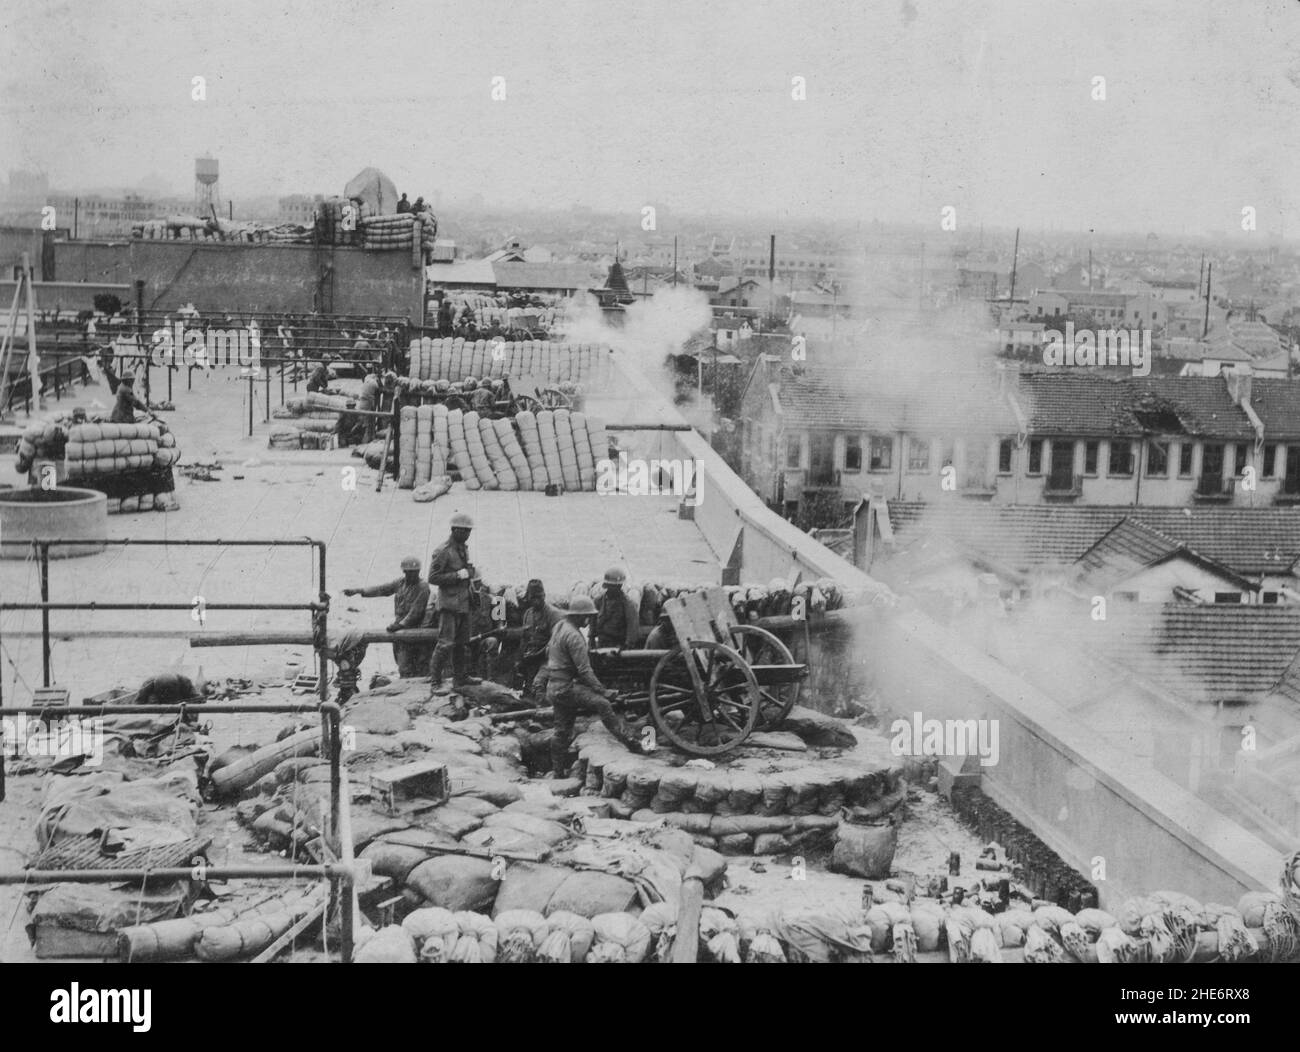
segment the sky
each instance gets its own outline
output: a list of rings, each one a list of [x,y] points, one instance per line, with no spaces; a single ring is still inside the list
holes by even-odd
[[[982,225],[1197,233],[1239,230],[1243,207],[1253,207],[1261,235],[1300,233],[1300,4],[1293,0],[996,0],[739,0],[618,2],[614,0],[343,2],[332,0],[82,0],[76,3],[0,0],[0,169],[41,168],[59,190],[135,185],[151,175],[178,193],[191,192],[194,157],[208,152],[221,162],[223,198],[301,192],[335,194],[363,167],[378,166],[413,198],[440,190],[447,201],[480,192],[490,204],[566,208],[574,203],[638,216],[647,204],[680,211],[940,224],[943,207],[953,207],[958,229]],[[195,76],[206,79],[206,100],[192,98]],[[504,77],[505,99],[491,97],[495,77]],[[806,98],[794,99],[794,77],[804,77]]]

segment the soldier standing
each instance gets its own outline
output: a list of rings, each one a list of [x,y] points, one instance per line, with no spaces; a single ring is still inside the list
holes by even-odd
[[[433,554],[427,583],[438,588],[439,638],[433,653],[430,670],[431,694],[445,693],[441,685],[449,655],[453,673],[453,685],[459,687],[477,684],[480,680],[468,674],[468,644],[471,637],[472,614],[475,597],[471,584],[476,572],[468,557],[467,542],[473,527],[472,519],[465,513],[458,512],[452,516],[450,537]]]

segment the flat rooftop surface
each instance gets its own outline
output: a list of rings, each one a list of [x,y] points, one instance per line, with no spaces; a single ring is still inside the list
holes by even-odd
[[[388,479],[376,494],[377,473],[348,451],[285,451],[267,449],[269,430],[283,421],[265,422],[264,384],[255,385],[253,436],[248,438],[248,383],[229,370],[195,378],[190,392],[181,373],[174,380],[175,411],[162,414],[176,434],[183,465],[217,459],[223,466],[212,483],[177,477],[178,512],[110,515],[109,537],[225,539],[311,537],[328,543],[327,588],[331,595],[330,632],[349,626],[381,628],[392,619],[391,599],[344,599],[341,590],[397,578],[401,557],[415,553],[426,567],[432,550],[447,537],[449,517],[458,510],[474,516],[470,556],[489,584],[519,584],[538,576],[553,594],[566,594],[575,583],[598,579],[610,564],[625,564],[632,581],[718,582],[718,561],[694,523],[678,518],[676,497],[568,493],[555,499],[533,492],[468,491],[459,483],[433,503],[420,504]],[[216,676],[257,676],[294,658],[311,667],[311,648],[262,647],[192,649],[187,638],[196,631],[309,630],[308,612],[208,612],[201,627],[187,611],[98,612],[52,611],[54,680],[80,698],[120,684],[134,686],[153,672],[177,667]],[[101,555],[51,561],[51,601],[174,602],[307,602],[318,591],[311,549],[111,547]],[[5,704],[24,703],[41,678],[40,613],[27,610],[0,615],[0,646]],[[39,571],[34,560],[0,560],[0,592],[10,601],[39,601]],[[91,386],[36,415],[52,418],[79,406],[110,405],[107,386]],[[366,673],[393,671],[390,649],[379,645],[367,656]],[[0,462],[0,480],[21,487],[9,441]],[[166,381],[154,373],[153,400],[166,398]],[[645,456],[655,456],[656,434],[644,433]],[[272,409],[279,405],[279,378],[270,387]],[[355,488],[345,488],[346,469],[355,469]]]

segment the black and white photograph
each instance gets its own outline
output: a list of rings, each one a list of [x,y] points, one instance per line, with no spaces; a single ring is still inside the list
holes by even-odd
[[[1,0],[0,17],[0,507],[0,963],[40,994],[31,1018],[167,1036],[196,975],[194,964],[1131,964],[1126,972],[1018,973],[1004,988],[1031,1002],[1085,984],[1084,1035],[1163,1025],[1219,1031],[1266,1021],[1265,970],[1154,972],[1154,964],[1272,964],[1300,960],[1300,4],[1294,0],[646,0],[379,0]],[[434,984],[498,1015],[538,982],[580,1019],[588,981],[392,971],[310,972],[377,1005]],[[692,1010],[762,1015],[765,996],[735,977]],[[971,998],[988,973],[940,969],[924,988]],[[688,989],[644,972],[613,987],[631,1000]],[[918,982],[895,970],[865,985],[900,999]],[[668,1034],[695,1028],[666,1007]]]

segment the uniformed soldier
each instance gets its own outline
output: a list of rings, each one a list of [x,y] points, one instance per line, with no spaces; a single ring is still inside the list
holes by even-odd
[[[394,621],[387,626],[387,631],[391,632],[424,626],[431,588],[420,579],[420,560],[414,556],[408,556],[401,561],[402,577],[378,586],[358,589],[350,588],[342,590],[345,596],[377,597],[390,595],[394,597]],[[393,642],[393,652],[400,678],[423,676],[426,666],[422,658],[425,648],[418,644]]]
[[[623,589],[627,574],[617,566],[606,571],[603,581],[604,593],[596,604],[596,615],[591,634],[592,644],[597,647],[634,648],[639,640],[639,607]]]
[[[123,375],[117,389],[115,406],[110,416],[110,423],[135,423],[134,411],[137,409],[148,414],[148,406],[135,395],[134,386],[134,375],[128,372]]]
[[[643,751],[636,731],[614,711],[611,702],[617,695],[617,691],[605,689],[592,670],[583,626],[597,614],[595,604],[587,596],[577,596],[571,600],[569,608],[553,630],[548,646],[546,673],[546,692],[554,713],[554,729],[551,747],[552,766],[555,777],[564,778],[569,768],[568,755],[577,715],[597,714],[605,727],[632,752],[639,753]]]
[[[431,693],[442,693],[441,685],[449,655],[451,660],[454,687],[472,685],[482,682],[468,673],[468,643],[472,635],[471,631],[474,597],[471,581],[477,575],[468,555],[467,542],[474,524],[468,514],[458,512],[451,516],[451,536],[433,553],[427,583],[438,588],[439,638],[433,653],[430,670]]]
[[[522,681],[524,694],[539,698],[545,697],[547,651],[551,634],[555,626],[564,616],[564,612],[548,603],[542,581],[533,579],[528,582],[523,598],[523,635],[515,670]]]

